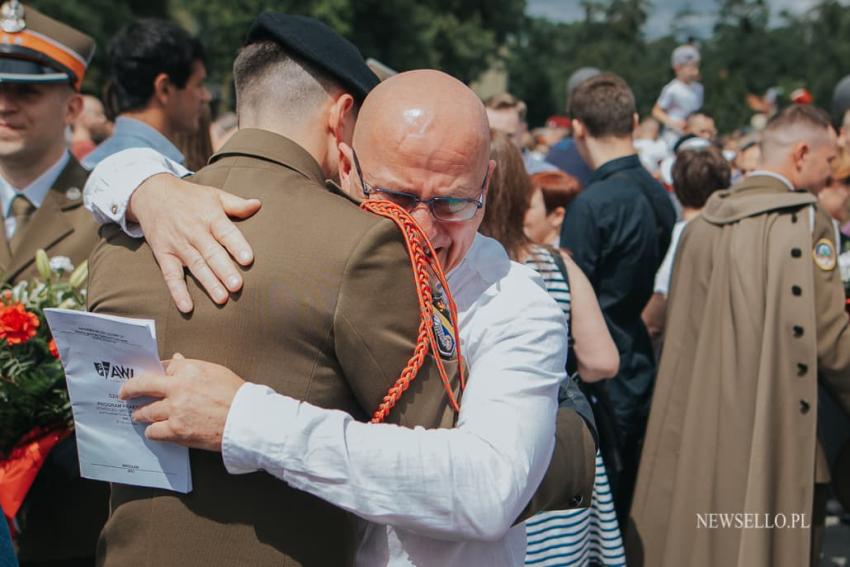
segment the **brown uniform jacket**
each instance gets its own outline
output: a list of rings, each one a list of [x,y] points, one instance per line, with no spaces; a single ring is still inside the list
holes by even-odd
[[[239,227],[255,248],[256,263],[244,272],[245,289],[220,308],[207,299],[195,281],[189,281],[196,308],[190,316],[181,315],[174,306],[147,244],[124,236],[115,225],[103,229],[104,238],[91,256],[89,302],[91,311],[155,319],[161,356],[170,357],[174,352],[224,365],[253,382],[266,384],[279,392],[321,407],[341,409],[365,421],[376,408],[412,354],[419,320],[419,309],[410,262],[400,233],[390,221],[360,210],[348,200],[327,190],[318,164],[298,144],[267,131],[241,129],[193,180],[237,194],[262,199],[263,208]],[[356,541],[355,518],[330,504],[291,487],[268,474],[228,475],[218,452],[190,451],[194,490],[187,494],[113,484],[110,516],[98,546],[98,563],[107,566],[207,566],[347,565],[352,563]],[[430,357],[389,419],[408,426],[452,426],[455,418]],[[450,370],[454,375],[457,361],[449,361]]]
[[[811,530],[799,526],[811,526],[817,450],[816,431],[818,375],[845,409],[850,408],[850,335],[839,271],[824,260],[818,268],[812,251],[825,240],[832,245],[832,260],[836,259],[832,224],[810,193],[792,192],[776,178],[755,175],[736,187],[713,195],[701,215],[685,228],[676,256],[667,319],[667,331],[632,508],[627,541],[628,565],[677,566],[798,567],[809,563]],[[797,520],[797,529],[754,529],[754,521],[780,523]],[[712,527],[710,513],[754,515],[726,517],[732,527]]]
[[[62,442],[52,451],[36,479],[18,516],[21,532],[18,542],[20,558],[25,561],[38,561],[93,556],[98,535],[108,514],[108,486],[103,483],[80,478],[75,445],[73,437]],[[0,271],[3,283],[13,284],[37,276],[34,260],[35,252],[44,248],[49,256],[68,256],[75,267],[87,259],[97,241],[97,224],[83,207],[82,192],[88,174],[72,156],[21,236],[21,243],[14,256],[10,253],[4,230],[0,230]]]

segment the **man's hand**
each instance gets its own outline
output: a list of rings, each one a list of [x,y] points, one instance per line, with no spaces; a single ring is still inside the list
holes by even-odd
[[[159,265],[174,301],[181,312],[189,313],[194,307],[186,285],[183,267],[187,267],[216,303],[225,304],[231,292],[235,292],[242,288],[242,278],[231,256],[245,267],[253,263],[253,250],[228,216],[242,219],[250,217],[260,209],[261,205],[257,199],[243,199],[218,189],[189,183],[167,174],[160,174],[147,179],[132,195],[127,211],[128,219],[139,223]]]
[[[125,400],[145,396],[159,399],[133,411],[133,420],[150,424],[145,431],[146,438],[157,441],[167,441],[193,448],[220,452],[225,424],[229,410],[236,393],[244,381],[228,369],[217,364],[187,359],[176,353],[173,360],[168,363],[165,376],[144,375],[128,380],[122,387],[119,393],[120,399]]]

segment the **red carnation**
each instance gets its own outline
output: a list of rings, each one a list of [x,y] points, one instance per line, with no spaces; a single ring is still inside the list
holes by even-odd
[[[59,352],[56,344],[55,339],[51,339],[48,346],[51,354],[54,358],[59,359]]]
[[[0,339],[5,339],[8,345],[16,345],[25,343],[36,336],[37,330],[40,324],[38,317],[33,313],[26,311],[23,305],[19,303],[7,306],[0,306]]]

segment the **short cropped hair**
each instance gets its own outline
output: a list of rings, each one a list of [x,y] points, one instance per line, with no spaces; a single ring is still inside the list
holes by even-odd
[[[636,111],[635,97],[626,82],[618,76],[610,73],[605,73],[588,79],[578,85],[568,100],[568,113],[571,118],[578,120],[586,127],[590,136],[597,138],[631,136],[633,129],[633,117]]]
[[[107,100],[109,111],[113,114],[145,108],[154,93],[154,80],[160,74],[165,73],[171,82],[179,88],[184,88],[191,74],[196,61],[205,62],[205,51],[200,41],[172,22],[156,19],[140,19],[122,28],[110,42],[107,49],[111,74]]]
[[[237,100],[237,113],[241,114],[247,109],[257,109],[266,104],[286,103],[277,107],[278,114],[296,119],[300,119],[330,94],[343,90],[342,86],[327,75],[303,60],[289,53],[279,44],[273,41],[264,40],[244,46],[239,52],[233,64],[233,75]]]
[[[771,118],[764,130],[765,137],[769,136],[773,133],[791,127],[809,127],[815,129],[826,130],[832,127],[832,122],[826,112],[817,107],[806,104],[793,104],[772,118]]]
[[[678,153],[672,169],[673,187],[675,194],[683,206],[700,210],[705,204],[711,194],[715,191],[728,188],[731,181],[731,167],[718,148],[711,146],[707,148],[682,150]]]
[[[543,197],[546,213],[549,214],[559,207],[566,209],[573,199],[578,195],[581,190],[581,183],[575,178],[561,171],[541,171],[530,176],[532,186],[534,190],[540,189]]]

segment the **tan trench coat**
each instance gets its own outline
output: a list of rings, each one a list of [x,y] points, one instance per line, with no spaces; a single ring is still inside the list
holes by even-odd
[[[817,375],[846,409],[850,407],[850,335],[839,274],[827,258],[815,263],[813,249],[825,238],[835,251],[832,225],[811,194],[791,191],[777,179],[756,175],[735,188],[714,194],[700,217],[686,227],[677,254],[668,309],[667,333],[656,385],[627,538],[629,565],[668,566],[800,567],[809,563],[811,528],[813,492],[816,468]],[[799,527],[782,529],[756,526],[772,526],[796,520]],[[732,527],[709,527],[726,520]],[[751,515],[712,517],[710,513]]]

